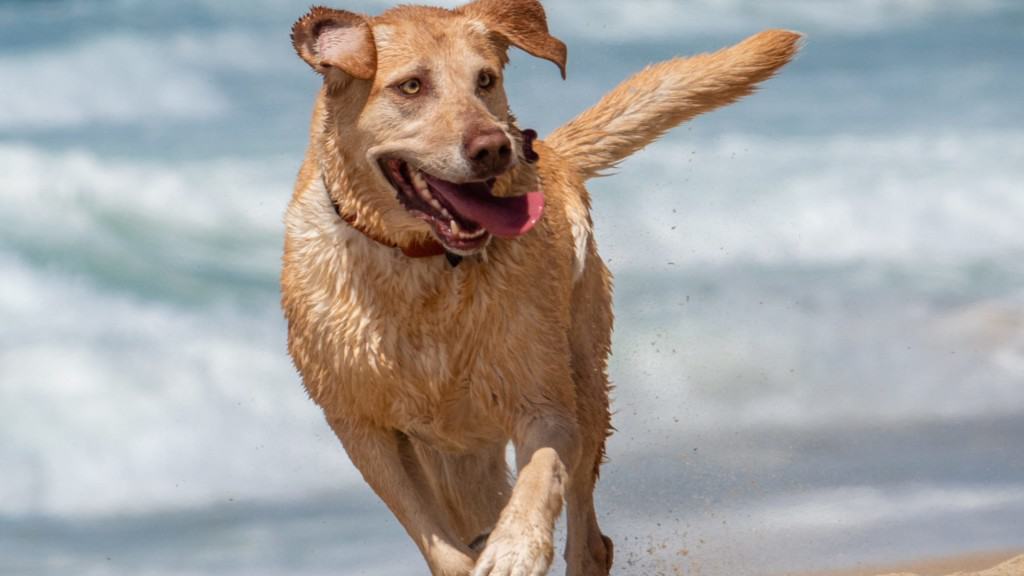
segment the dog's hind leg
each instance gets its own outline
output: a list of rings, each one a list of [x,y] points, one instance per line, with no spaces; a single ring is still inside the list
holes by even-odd
[[[463,543],[471,544],[477,541],[481,548],[484,539],[497,522],[500,513],[507,502],[511,491],[509,473],[505,456],[505,445],[499,444],[479,451],[461,454],[439,451],[413,439],[416,455],[422,467],[434,497],[447,514],[453,530]]]
[[[613,560],[612,541],[600,531],[593,502],[593,492],[596,479],[595,472],[580,466],[573,476],[572,483],[567,499],[567,542],[565,554],[567,576],[608,576]]]
[[[573,375],[577,402],[577,417],[581,434],[581,459],[573,473],[567,497],[567,542],[565,554],[568,576],[607,576],[612,565],[613,553],[611,540],[602,534],[599,527],[593,501],[593,492],[603,458],[605,441],[610,431],[609,395],[610,389],[606,370],[607,358],[610,348],[612,320],[610,275],[595,253],[591,251],[584,274],[575,289],[573,301],[572,352]]]
[[[570,487],[566,496],[567,508],[567,541],[564,555],[567,567],[566,574],[570,576],[608,576],[613,562],[613,542],[601,532],[598,522],[593,499],[593,494],[598,476],[598,469],[603,458],[605,435],[602,431],[600,437],[594,436],[583,439],[581,443],[582,454],[579,464],[572,474]],[[609,422],[606,416],[603,423]]]
[[[583,401],[579,398],[580,404],[581,458],[573,473],[566,498],[567,508],[567,540],[565,554],[567,576],[607,576],[612,564],[613,555],[612,542],[600,531],[593,500],[593,493],[604,451],[604,443],[608,428],[607,394],[600,400],[596,392],[593,398]],[[577,381],[579,389],[585,387],[606,387],[605,380],[595,377],[589,380]]]
[[[394,514],[420,549],[434,576],[466,576],[474,564],[472,551],[456,535],[429,489],[408,438],[394,430],[383,429],[364,422],[354,422],[349,419],[328,417],[328,422],[341,441],[354,465],[359,469],[367,482]]]

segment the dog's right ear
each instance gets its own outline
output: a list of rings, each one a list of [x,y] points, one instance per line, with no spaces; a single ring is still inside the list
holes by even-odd
[[[293,25],[291,35],[293,45],[299,56],[318,72],[325,75],[334,67],[353,77],[366,80],[374,78],[376,67],[376,50],[371,28],[365,17],[354,13],[319,6],[315,6]]]

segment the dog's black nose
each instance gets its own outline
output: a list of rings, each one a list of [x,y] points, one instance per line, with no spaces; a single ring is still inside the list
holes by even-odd
[[[495,127],[487,130],[471,132],[465,139],[464,144],[465,155],[477,176],[484,177],[494,176],[503,172],[509,167],[512,158],[511,151],[511,142],[504,132]]]

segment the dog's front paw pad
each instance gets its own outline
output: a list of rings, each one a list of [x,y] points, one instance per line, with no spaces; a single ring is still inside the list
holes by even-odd
[[[472,576],[544,576],[548,571],[552,558],[552,546],[550,538],[530,536],[531,529],[522,531],[505,531],[492,533],[484,549],[476,563]]]

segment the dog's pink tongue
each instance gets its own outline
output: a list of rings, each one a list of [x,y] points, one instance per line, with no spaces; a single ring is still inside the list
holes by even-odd
[[[428,176],[427,180],[431,188],[440,195],[462,216],[477,223],[496,236],[506,238],[515,238],[528,232],[540,218],[544,205],[544,198],[541,192],[530,192],[524,195],[511,197],[496,197],[491,194],[491,188],[487,183],[479,182],[459,185]]]

